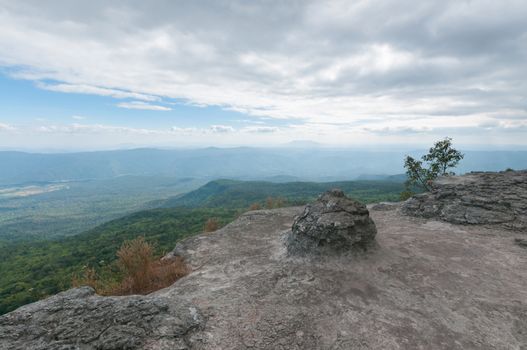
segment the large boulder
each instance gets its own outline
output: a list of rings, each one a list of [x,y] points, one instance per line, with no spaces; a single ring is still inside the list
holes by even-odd
[[[333,189],[323,194],[313,203],[306,206],[304,211],[294,222],[286,243],[289,254],[305,254],[325,252],[340,252],[352,250],[358,248],[363,249],[373,242],[377,231],[374,223],[370,217],[368,210],[365,205],[346,197],[340,189]]]
[[[406,201],[402,208],[403,213],[408,215],[429,218],[436,218],[456,224],[498,224],[507,228],[523,231],[527,231],[527,171],[506,171],[502,172],[475,172],[460,176],[439,177],[433,184],[433,191],[417,195]]]

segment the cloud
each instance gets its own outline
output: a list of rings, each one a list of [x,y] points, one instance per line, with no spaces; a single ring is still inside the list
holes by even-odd
[[[117,106],[121,108],[132,109],[144,110],[163,111],[169,111],[172,109],[171,108],[163,106],[151,104],[140,101],[134,101],[130,102],[126,102],[118,103]]]
[[[339,133],[339,128],[359,133],[428,134],[442,126],[449,128],[472,128],[475,142],[488,119],[503,115],[525,122],[527,85],[527,3],[521,0],[487,1],[461,1],[453,0],[416,2],[412,0],[331,1],[319,0],[294,2],[232,1],[179,2],[161,1],[153,4],[135,0],[118,5],[101,2],[71,5],[66,2],[44,3],[35,0],[24,2],[4,2],[0,17],[0,66],[8,67],[13,76],[38,82],[40,87],[55,91],[88,93],[135,100],[117,104],[123,108],[158,110],[171,110],[164,106],[146,102],[178,100],[193,106],[215,106],[253,116],[295,121],[295,125],[308,125],[295,130],[317,135]],[[210,128],[213,133],[232,133],[233,128]],[[505,127],[493,128],[506,141]]]
[[[277,127],[263,126],[255,126],[253,127],[246,127],[242,129],[243,131],[253,133],[265,133],[263,134],[269,133],[273,133],[279,131],[279,128]]]
[[[35,131],[39,133],[58,134],[137,134],[144,135],[167,134],[169,131],[143,128],[136,128],[99,124],[81,124],[76,123],[68,125],[44,125],[36,127]]]
[[[175,126],[170,129],[175,133],[189,135],[221,134],[230,134],[235,133],[239,134],[250,133],[259,133],[263,134],[272,133],[276,132],[280,130],[278,127],[262,126],[250,126],[237,129],[231,126],[227,125],[212,125],[207,128],[196,128],[192,127],[184,128]]]
[[[16,128],[8,124],[2,123],[0,123],[0,132],[3,131],[12,131],[16,130]]]
[[[77,115],[73,115],[71,118],[75,120],[85,120],[86,118],[87,117]]]
[[[203,132],[201,129],[190,127],[192,128],[183,128],[174,126],[174,127],[171,128],[171,131],[175,133],[182,134],[190,135],[198,133]]]
[[[216,133],[228,133],[233,132],[235,131],[233,127],[232,126],[220,125],[211,125],[209,129],[211,132]]]
[[[94,95],[109,96],[115,98],[122,99],[131,98],[139,100],[150,101],[158,101],[161,99],[159,97],[137,93],[105,88],[94,86],[79,84],[47,84],[39,82],[37,85],[39,88],[51,91],[69,93],[94,94]]]

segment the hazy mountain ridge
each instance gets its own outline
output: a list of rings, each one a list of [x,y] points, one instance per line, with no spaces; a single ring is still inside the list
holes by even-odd
[[[425,151],[376,151],[345,149],[314,148],[310,149],[290,148],[242,148],[215,148],[170,150],[150,149],[143,149],[57,154],[41,154],[17,152],[0,152],[0,186],[28,183],[105,179],[125,175],[159,175],[207,179],[228,178],[248,180],[260,180],[275,177],[292,177],[305,181],[333,181],[353,179],[359,177],[380,174],[404,174],[403,161],[405,154],[420,155]],[[464,160],[458,169],[459,174],[473,170],[496,171],[508,168],[519,169],[527,169],[527,151],[466,151]]]

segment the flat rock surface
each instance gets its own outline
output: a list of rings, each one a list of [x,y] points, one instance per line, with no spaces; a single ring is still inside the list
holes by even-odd
[[[377,227],[378,247],[364,255],[330,256],[325,259],[288,258],[283,241],[295,215],[302,213],[302,208],[287,208],[270,211],[249,212],[227,227],[213,234],[197,236],[180,245],[175,251],[186,256],[195,271],[172,287],[156,293],[169,298],[179,296],[187,299],[199,307],[208,319],[202,338],[191,346],[196,349],[489,349],[527,349],[527,251],[513,242],[509,232],[493,228],[454,225],[439,221],[403,216],[396,205],[393,210],[369,211]]]
[[[377,227],[377,247],[363,254],[328,256],[315,259],[287,256],[284,240],[296,215],[300,214],[304,208],[289,208],[248,212],[231,224],[213,233],[200,235],[186,240],[176,247],[175,253],[185,256],[194,271],[170,287],[144,297],[151,303],[158,301],[164,305],[152,318],[137,323],[142,330],[142,340],[127,349],[152,349],[149,340],[159,349],[474,349],[527,349],[527,250],[515,243],[509,231],[494,227],[461,226],[431,219],[407,217],[396,206],[369,211]],[[19,326],[31,325],[37,315],[46,315],[50,321],[41,321],[50,329],[60,327],[65,333],[77,319],[89,319],[94,315],[92,300],[77,309],[76,313],[64,313],[62,318],[49,318],[57,312],[49,308],[47,300],[29,305],[0,318],[0,349],[28,349],[33,347],[10,346],[14,329],[5,329],[6,319],[20,318]],[[174,325],[179,323],[191,327],[181,333],[172,331],[177,346],[170,342],[170,332],[165,330],[159,337],[162,325]],[[52,341],[47,335],[32,333],[42,345]],[[89,346],[63,347],[59,349],[94,349],[93,344]],[[204,318],[192,323],[192,310]],[[111,348],[108,342],[99,348]],[[111,310],[122,310],[117,307],[107,306]],[[90,320],[85,328],[94,327]]]

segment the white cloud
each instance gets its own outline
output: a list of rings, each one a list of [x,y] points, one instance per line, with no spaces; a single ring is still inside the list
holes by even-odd
[[[246,127],[241,130],[243,131],[253,133],[273,133],[279,131],[279,128],[277,127],[263,126],[253,126],[249,127]]]
[[[0,123],[0,131],[12,131],[16,130],[16,128],[8,124],[2,123]]]
[[[527,90],[527,3],[515,0],[458,2],[454,0],[419,2],[409,0],[367,1],[351,2],[346,0],[293,2],[271,5],[265,1],[244,2],[234,1],[228,2],[147,3],[143,1],[130,1],[119,6],[103,3],[69,6],[39,2],[4,2],[0,17],[0,66],[10,67],[14,76],[39,82],[41,88],[56,91],[94,94],[135,101],[118,103],[118,107],[166,111],[170,107],[147,102],[176,99],[192,106],[216,106],[254,116],[286,120],[296,119],[290,129],[301,134],[294,137],[326,137],[331,141],[352,139],[358,142],[384,142],[385,139],[361,137],[368,134],[379,135],[383,130],[403,143],[410,130],[428,140],[431,131],[446,127],[471,129],[473,142],[480,142],[479,134],[489,128],[488,119],[503,115],[524,122]],[[504,133],[516,124],[493,129],[493,142],[508,142],[510,136]],[[279,138],[280,132],[267,128],[244,132]],[[232,134],[237,130],[228,126],[210,127],[209,133]],[[526,142],[518,137],[515,142]],[[188,133],[196,131],[176,130]]]
[[[75,120],[85,120],[86,118],[86,117],[78,115],[73,115],[71,118]]]
[[[134,101],[130,102],[126,102],[118,103],[117,106],[121,108],[132,109],[144,110],[163,111],[169,111],[172,109],[171,108],[163,106],[147,103],[140,101]]]
[[[115,98],[122,99],[130,98],[139,100],[150,101],[158,101],[161,99],[159,97],[137,93],[118,90],[114,89],[110,89],[87,85],[81,84],[47,84],[39,82],[37,85],[38,87],[46,90],[59,92],[70,93],[93,94],[95,95],[108,96]]]
[[[164,134],[168,133],[168,131],[142,128],[134,128],[119,126],[96,124],[83,124],[73,123],[75,124],[63,125],[46,125],[40,126],[35,129],[38,133],[63,134],[128,134],[132,135],[137,134],[145,135]]]
[[[220,125],[211,125],[209,129],[211,132],[216,133],[228,133],[233,132],[235,131],[233,127],[232,126]]]

